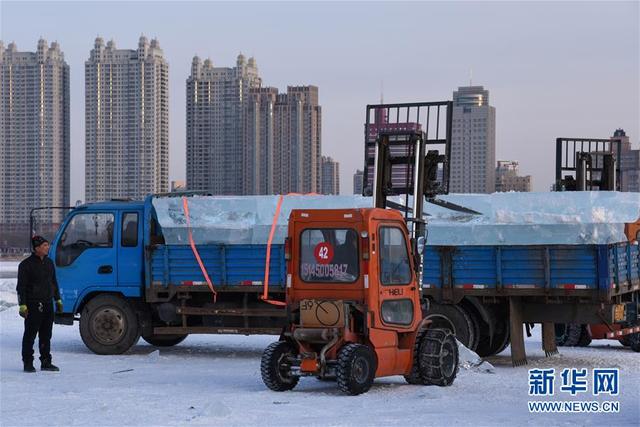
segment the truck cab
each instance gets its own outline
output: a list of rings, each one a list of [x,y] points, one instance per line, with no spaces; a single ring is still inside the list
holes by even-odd
[[[67,216],[52,244],[50,256],[56,265],[57,281],[66,285],[60,290],[65,313],[75,313],[81,309],[80,304],[93,292],[117,292],[128,297],[137,297],[141,295],[144,279],[143,248],[143,232],[142,228],[143,202],[114,202],[95,203],[78,207]]]
[[[71,325],[77,319],[76,315],[80,314],[80,334],[85,344],[93,351],[100,354],[119,354],[129,349],[139,339],[141,330],[140,319],[146,318],[137,313],[137,303],[143,294],[145,271],[143,251],[144,245],[143,231],[144,203],[132,201],[111,201],[87,204],[77,207],[68,214],[59,229],[52,243],[49,256],[54,262],[63,305],[63,313],[56,314],[55,323]]]

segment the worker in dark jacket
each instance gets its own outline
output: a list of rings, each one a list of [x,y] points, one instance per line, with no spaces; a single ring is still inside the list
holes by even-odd
[[[59,371],[59,368],[51,363],[50,343],[52,332],[54,316],[53,311],[53,301],[55,301],[57,311],[62,312],[62,303],[56,278],[54,264],[47,256],[49,248],[49,242],[41,236],[34,236],[32,240],[33,254],[19,264],[18,273],[17,290],[20,316],[25,319],[25,328],[22,343],[22,356],[25,372],[36,372],[33,363],[33,345],[37,334],[39,338],[39,350],[42,371]]]

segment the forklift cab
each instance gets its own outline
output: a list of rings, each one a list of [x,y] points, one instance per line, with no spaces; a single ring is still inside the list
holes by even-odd
[[[343,328],[347,331],[362,333],[376,349],[390,348],[395,349],[403,333],[414,331],[421,321],[420,294],[406,224],[401,214],[397,211],[372,208],[368,209],[324,210],[293,210],[290,217],[289,232],[290,251],[288,270],[291,274],[290,287],[287,291],[287,303],[291,310],[293,323],[297,328],[310,327],[326,327]],[[377,374],[383,377],[390,367],[379,363]],[[325,312],[326,304],[335,306],[333,318]],[[390,352],[384,360],[395,360],[396,352]]]

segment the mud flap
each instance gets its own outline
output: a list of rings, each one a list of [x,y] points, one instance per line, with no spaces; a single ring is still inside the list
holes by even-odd
[[[542,348],[545,353],[546,357],[550,357],[559,353],[557,348],[555,334],[555,328],[554,323],[548,322],[544,322],[542,325]]]
[[[514,297],[509,298],[510,335],[512,364],[514,367],[528,364],[527,363],[524,342],[521,302],[520,298]]]

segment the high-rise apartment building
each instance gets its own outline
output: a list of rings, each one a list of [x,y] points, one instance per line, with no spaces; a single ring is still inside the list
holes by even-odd
[[[620,141],[621,143],[620,163],[621,177],[621,191],[630,192],[640,192],[640,150],[634,150],[632,149],[630,140],[623,129],[616,129],[613,135],[610,139],[613,141]]]
[[[321,193],[321,108],[318,102],[318,88],[314,86],[287,86],[287,94],[279,94],[275,109],[275,122],[274,139],[273,194],[285,194],[289,192],[310,193]]]
[[[356,195],[362,195],[363,193],[363,184],[364,172],[361,170],[356,170],[356,171],[353,176],[353,194]]]
[[[215,67],[209,58],[203,62],[197,56],[193,58],[190,75],[186,82],[187,92],[187,113],[186,134],[187,146],[186,161],[187,187],[191,190],[199,190],[208,191],[214,194],[232,195],[249,194],[246,189],[249,184],[244,181],[244,176],[247,171],[247,153],[244,142],[247,134],[245,127],[245,104],[249,97],[250,89],[260,87],[261,82],[255,60],[251,58],[247,61],[243,55],[239,54],[235,67]]]
[[[278,89],[270,87],[250,89],[249,98],[245,110],[247,117],[246,140],[242,142],[245,148],[244,165],[244,186],[241,194],[274,194],[274,189],[275,145],[276,129],[281,124],[277,123],[276,110],[276,105],[278,101]]]
[[[168,65],[158,42],[155,38],[150,42],[141,35],[137,49],[117,49],[114,42],[110,41],[105,45],[102,38],[98,37],[85,65],[85,196],[87,201],[121,198],[143,199],[149,193],[165,192],[169,191],[169,92]]]
[[[453,94],[453,108],[452,141],[450,165],[450,192],[457,193],[491,193],[495,191],[495,147],[496,143],[495,134],[495,108],[489,104],[489,91],[480,86],[469,86],[467,87],[459,87]]]
[[[322,161],[322,186],[321,193],[329,195],[340,195],[339,169],[339,162],[335,161],[330,157],[326,156],[322,156],[321,163]]]
[[[187,187],[191,190],[201,190],[225,195],[273,194],[293,192],[321,192],[321,108],[318,104],[318,88],[314,86],[289,86],[286,93],[278,93],[278,88],[262,87],[255,58],[247,59],[240,53],[234,68],[216,67],[208,59],[203,62],[196,56],[193,61],[191,74],[187,81]]]
[[[45,40],[39,39],[36,52],[19,52],[14,42],[6,47],[0,40],[0,224],[5,238],[9,230],[29,223],[29,212],[33,207],[68,206],[70,202],[70,171],[69,68],[57,42],[48,45]],[[49,224],[60,223],[65,212],[58,210],[42,211],[38,219]],[[0,241],[0,245],[11,245]]]
[[[511,191],[520,192],[531,192],[531,184],[532,178],[530,175],[524,176],[519,176],[519,162],[508,160],[504,161],[500,160],[497,163],[495,189],[496,192],[507,192]]]

